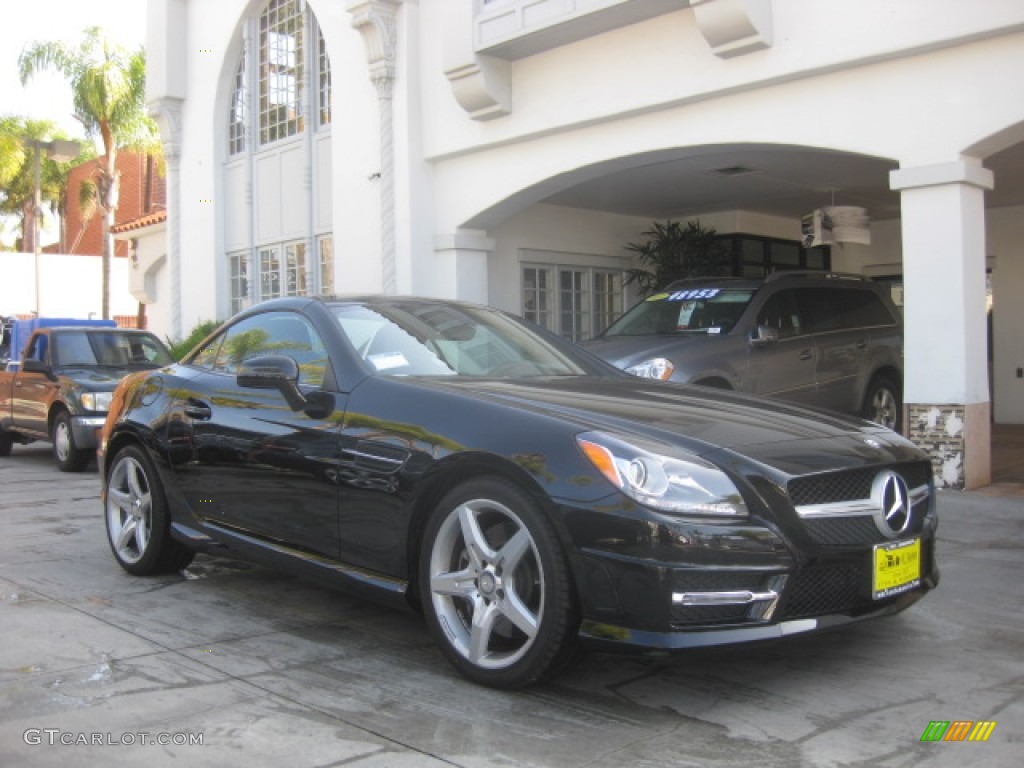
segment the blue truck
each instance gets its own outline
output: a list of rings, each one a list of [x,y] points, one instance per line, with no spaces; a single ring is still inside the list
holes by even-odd
[[[79,472],[87,467],[97,448],[99,430],[104,424],[113,391],[122,378],[136,371],[153,369],[171,364],[173,360],[165,345],[154,334],[144,331],[118,328],[113,321],[36,318],[13,321],[10,330],[10,359],[0,377],[0,457],[10,455],[14,443],[25,444],[40,440],[52,443],[55,462],[62,472]]]

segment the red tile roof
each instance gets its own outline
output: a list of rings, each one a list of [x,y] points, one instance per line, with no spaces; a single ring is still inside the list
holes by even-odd
[[[115,234],[121,234],[157,224],[165,222],[167,218],[167,210],[160,210],[117,225],[111,228],[111,232]]]

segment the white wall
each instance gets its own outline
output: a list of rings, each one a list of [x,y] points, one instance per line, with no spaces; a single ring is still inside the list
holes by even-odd
[[[40,258],[40,315],[53,317],[100,318],[102,309],[102,258],[93,256],[41,253]],[[0,253],[0,314],[8,316],[32,313],[35,309],[35,280],[34,255],[30,253]],[[110,290],[110,311],[112,315],[135,315],[139,306],[128,290],[129,261],[125,258],[114,258],[111,263]]]
[[[998,423],[1024,423],[1024,378],[1017,378],[1016,371],[1024,366],[1024,306],[1021,296],[1024,292],[1024,207],[1009,207],[987,211],[987,251],[992,265],[994,361],[994,420]]]

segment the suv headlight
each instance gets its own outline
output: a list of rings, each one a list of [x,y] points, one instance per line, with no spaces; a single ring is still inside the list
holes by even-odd
[[[112,392],[90,392],[81,394],[80,399],[81,404],[86,410],[95,411],[108,411],[112,400]]]
[[[728,476],[714,465],[694,455],[686,454],[671,456],[645,449],[603,433],[589,432],[577,435],[577,441],[583,453],[599,472],[621,491],[641,504],[666,512],[677,514],[739,518],[748,516],[748,511],[740,493]]]
[[[674,371],[674,364],[668,359],[659,357],[647,360],[624,369],[628,373],[643,378],[647,378],[656,379],[664,381],[669,379]]]

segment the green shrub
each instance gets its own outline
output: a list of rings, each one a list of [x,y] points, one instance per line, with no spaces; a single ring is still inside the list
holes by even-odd
[[[211,320],[201,322],[195,326],[186,338],[177,342],[173,342],[169,337],[167,340],[168,346],[172,356],[178,362],[198,344],[217,328],[221,324],[217,321]]]

